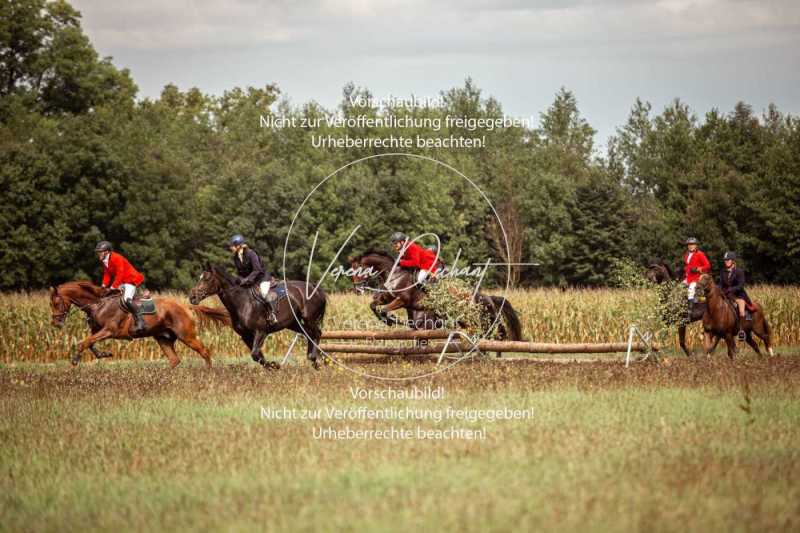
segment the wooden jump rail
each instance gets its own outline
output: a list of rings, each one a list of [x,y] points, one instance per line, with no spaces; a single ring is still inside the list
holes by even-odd
[[[574,344],[542,343],[522,341],[503,341],[483,339],[473,345],[463,340],[453,340],[446,345],[442,343],[413,347],[360,344],[324,343],[319,346],[324,352],[396,355],[425,355],[441,353],[469,352],[474,349],[487,352],[542,353],[546,354],[569,353],[605,353],[626,352],[629,348],[628,343],[580,343]],[[364,331],[332,330],[323,333],[322,339],[351,340],[434,340],[451,338],[452,331],[444,330],[410,330]],[[630,344],[630,349],[637,352],[658,351],[658,345],[649,345],[643,341]]]

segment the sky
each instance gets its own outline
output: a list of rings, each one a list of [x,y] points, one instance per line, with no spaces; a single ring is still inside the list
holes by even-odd
[[[193,87],[217,95],[235,87],[276,85],[295,106],[313,100],[331,109],[341,101],[343,86],[350,81],[371,91],[374,96],[434,96],[471,78],[486,96],[496,97],[507,115],[536,117],[551,104],[561,86],[575,93],[581,113],[596,130],[599,148],[624,123],[636,98],[650,102],[657,113],[677,96],[701,116],[713,107],[728,113],[740,99],[761,113],[772,102],[784,113],[800,114],[800,0],[442,0],[435,2],[387,0],[236,0],[220,1],[198,0],[71,0],[83,16],[82,26],[101,56],[112,56],[117,67],[129,68],[142,97],[157,97],[165,84],[173,83],[183,90]]]

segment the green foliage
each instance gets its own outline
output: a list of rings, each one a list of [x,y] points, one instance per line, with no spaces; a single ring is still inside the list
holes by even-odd
[[[576,95],[561,88],[536,127],[487,131],[373,128],[336,129],[323,123],[315,127],[261,128],[259,118],[275,114],[300,120],[343,115],[494,118],[503,116],[502,104],[482,92],[472,79],[442,92],[442,108],[378,109],[355,105],[350,97],[372,95],[367,88],[346,84],[339,107],[328,110],[313,102],[293,107],[276,86],[234,88],[217,97],[168,84],[158,99],[134,100],[136,89],[126,70],[117,69],[108,58],[100,59],[80,27],[80,14],[65,1],[0,0],[0,205],[0,289],[34,288],[76,277],[97,276],[100,267],[90,250],[99,238],[109,239],[143,271],[151,288],[186,288],[202,262],[229,263],[223,244],[232,233],[243,233],[264,258],[268,269],[280,275],[284,246],[294,214],[313,187],[335,170],[359,158],[382,154],[385,150],[312,148],[311,135],[484,136],[486,147],[472,150],[410,150],[456,168],[472,180],[475,186],[436,163],[404,157],[378,157],[348,168],[310,197],[292,233],[287,252],[287,276],[319,278],[353,228],[362,225],[339,259],[370,248],[389,249],[388,234],[436,232],[443,241],[442,258],[449,264],[458,257],[460,267],[476,262],[539,263],[533,267],[510,266],[510,285],[602,286],[609,283],[614,259],[628,258],[642,265],[656,257],[675,264],[687,234],[696,235],[715,266],[727,249],[738,251],[751,281],[797,282],[800,272],[800,120],[771,106],[761,118],[742,102],[727,114],[713,109],[701,119],[679,99],[657,114],[648,103],[638,99],[602,159],[595,149],[594,130],[580,113]],[[492,268],[483,283],[488,286],[506,285],[506,268]],[[326,289],[347,288],[348,280],[325,279]],[[306,270],[315,233],[320,232],[313,264]]]
[[[490,330],[492,326],[492,319],[484,311],[482,306],[476,303],[472,297],[474,288],[460,278],[448,277],[429,285],[422,301],[423,306],[447,324],[458,324],[461,329],[469,334],[489,338],[495,333]]]

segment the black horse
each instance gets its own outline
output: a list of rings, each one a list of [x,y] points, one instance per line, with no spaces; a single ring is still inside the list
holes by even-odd
[[[679,345],[687,356],[693,355],[689,351],[686,345],[686,329],[689,324],[703,319],[707,306],[705,301],[694,301],[687,310],[686,318],[679,323],[678,330]],[[681,278],[675,275],[669,265],[663,260],[651,261],[644,276],[650,281],[659,285],[672,280],[679,281]],[[667,296],[663,292],[660,296],[663,301]]]
[[[267,335],[285,329],[289,329],[305,336],[308,342],[307,356],[315,368],[319,368],[319,351],[318,347],[322,333],[321,329],[326,307],[326,295],[320,287],[309,297],[306,297],[308,286],[304,281],[288,281],[285,287],[286,296],[277,302],[275,311],[277,320],[271,323],[267,321],[268,311],[265,305],[251,296],[250,289],[241,287],[223,269],[206,264],[198,282],[190,293],[190,302],[195,305],[204,299],[214,294],[218,295],[228,313],[231,326],[239,335],[251,351],[251,358],[268,369],[278,369],[279,365],[273,362],[267,362],[261,352],[261,348]],[[210,318],[220,320],[217,316],[210,315]]]
[[[441,320],[425,309],[421,301],[424,294],[416,280],[415,271],[407,269],[394,268],[395,258],[382,251],[369,250],[363,254],[348,258],[353,273],[351,280],[358,291],[363,291],[375,279],[380,285],[370,303],[370,308],[379,319],[389,325],[404,325],[414,329],[434,329],[441,326]],[[510,302],[503,297],[477,294],[476,300],[493,320],[500,318],[497,330],[498,338],[510,340],[522,340],[521,325],[517,314]],[[408,321],[401,321],[390,312],[401,308],[407,311]]]

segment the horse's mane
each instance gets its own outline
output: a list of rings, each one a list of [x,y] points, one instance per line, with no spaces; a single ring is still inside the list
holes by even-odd
[[[392,261],[394,261],[395,257],[388,253],[382,250],[378,250],[373,248],[370,248],[360,255],[353,257],[353,260],[357,261],[368,255],[375,255],[383,257]]]
[[[221,276],[226,282],[230,283],[234,283],[234,279],[227,271],[227,270],[222,267],[218,266],[212,266],[211,268],[213,272]]]
[[[88,292],[97,297],[104,297],[108,290],[96,285],[91,280],[76,280],[74,281],[70,281],[63,283],[60,287],[67,289],[72,288],[76,288],[86,292]]]

